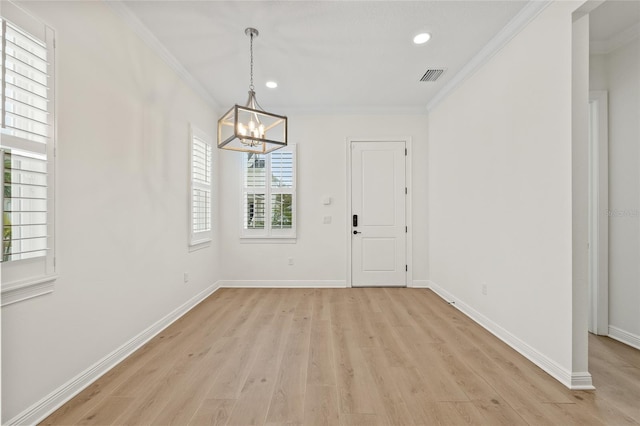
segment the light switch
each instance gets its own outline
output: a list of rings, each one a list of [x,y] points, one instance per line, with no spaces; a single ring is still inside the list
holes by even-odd
[[[323,204],[326,205],[330,205],[332,200],[331,197],[325,197],[323,200]]]
[[[332,216],[324,216],[323,223],[326,224],[331,224],[332,220]]]

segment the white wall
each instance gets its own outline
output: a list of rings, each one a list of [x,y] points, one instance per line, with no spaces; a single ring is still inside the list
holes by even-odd
[[[579,5],[574,2],[553,2],[484,66],[434,109],[429,113],[429,255],[430,279],[435,289],[457,301],[456,305],[465,310],[566,384],[570,384],[573,371],[572,347],[572,12]],[[487,285],[487,294],[483,296],[482,283]]]
[[[605,55],[590,55],[590,90],[607,90],[609,97],[609,208],[612,213],[609,219],[609,325],[618,330],[612,330],[613,334],[619,333],[628,334],[632,343],[640,344],[640,269],[638,261],[640,256],[640,80],[640,39],[635,40]]]
[[[592,380],[588,370],[588,308],[589,304],[588,291],[589,249],[588,215],[589,201],[589,74],[589,14],[576,13],[573,17],[571,43],[572,49],[572,111],[571,134],[572,155],[571,159],[572,181],[572,302],[571,306],[572,320],[572,346],[571,387],[592,387]]]
[[[3,423],[22,412],[172,311],[216,282],[219,277],[216,245],[190,253],[187,248],[188,128],[190,121],[214,137],[216,113],[127,28],[104,2],[27,2],[24,6],[57,31],[57,117],[58,121],[57,192],[57,261],[59,277],[53,294],[2,307],[2,391]],[[183,283],[184,271],[190,272],[190,283]]]
[[[221,152],[221,197],[220,208],[221,220],[225,225],[221,232],[221,261],[226,285],[259,285],[263,283],[290,285],[345,285],[347,272],[347,236],[350,231],[347,207],[347,137],[388,138],[411,137],[413,142],[413,254],[413,279],[424,283],[427,277],[426,250],[426,192],[427,132],[426,117],[421,115],[299,115],[289,114],[289,142],[297,144],[297,201],[298,237],[295,244],[257,244],[243,243],[239,238],[240,222],[240,154],[233,152]],[[332,203],[328,206],[323,205],[323,197],[332,197]],[[332,224],[323,224],[324,215],[332,217]],[[288,257],[294,258],[294,266],[288,266]]]

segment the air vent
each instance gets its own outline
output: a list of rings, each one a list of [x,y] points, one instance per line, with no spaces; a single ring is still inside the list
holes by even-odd
[[[446,70],[442,68],[440,69],[428,69],[424,74],[420,80],[422,82],[433,82],[437,80],[445,71]]]

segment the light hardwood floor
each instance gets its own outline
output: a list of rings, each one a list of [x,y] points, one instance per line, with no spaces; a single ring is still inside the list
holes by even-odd
[[[360,289],[221,289],[46,419],[43,424],[271,425],[280,424],[331,425],[459,425],[466,424],[489,425],[615,425],[640,424],[640,352],[605,338],[590,337],[591,367],[597,392],[570,391],[427,289],[366,288]]]

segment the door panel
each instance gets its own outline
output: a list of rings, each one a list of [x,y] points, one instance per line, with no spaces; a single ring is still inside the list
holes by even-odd
[[[351,172],[352,192],[352,215],[358,215],[358,226],[352,226],[352,286],[406,286],[405,178],[405,142],[352,142]]]
[[[393,226],[396,222],[396,210],[394,192],[396,184],[394,177],[395,168],[395,156],[391,153],[385,150],[376,150],[366,151],[359,147],[361,158],[362,173],[361,186],[361,201],[362,211],[367,213],[362,216],[362,225],[367,226]]]
[[[396,238],[366,238],[362,238],[362,270],[370,272],[383,271],[392,272],[396,270]]]

